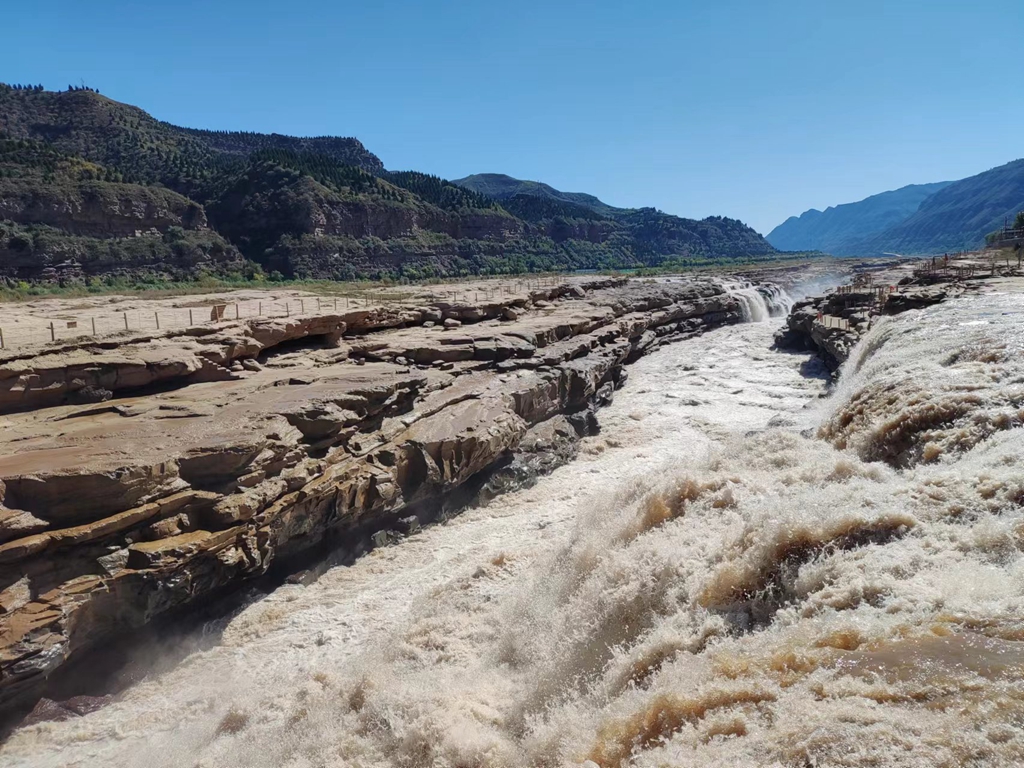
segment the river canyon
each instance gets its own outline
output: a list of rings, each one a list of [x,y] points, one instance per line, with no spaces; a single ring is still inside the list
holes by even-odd
[[[245,766],[303,768],[325,766],[903,766],[1012,765],[1024,760],[1024,379],[1021,286],[1010,278],[929,307],[878,319],[854,347],[833,387],[828,369],[813,354],[772,349],[789,304],[782,290],[730,281],[673,295],[653,311],[701,300],[724,318],[703,327],[672,325],[673,343],[657,344],[652,322],[620,337],[652,345],[602,397],[597,429],[581,430],[575,458],[400,539],[308,579],[250,593],[237,609],[196,630],[216,638],[188,653],[157,643],[150,649],[153,671],[87,715],[23,725],[0,748],[5,766]],[[562,344],[607,326],[596,322],[563,336]],[[649,288],[626,309],[651,313]],[[547,375],[507,365],[502,377]],[[400,366],[424,347],[405,345]],[[495,407],[484,418],[513,418]],[[142,556],[129,544],[129,568]]]

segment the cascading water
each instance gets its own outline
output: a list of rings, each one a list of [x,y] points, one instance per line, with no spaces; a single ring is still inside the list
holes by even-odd
[[[771,283],[759,284],[744,282],[727,284],[727,291],[739,301],[744,320],[748,322],[762,322],[770,318],[785,317],[792,306],[793,301],[782,287]]]
[[[129,690],[121,700],[79,719],[24,727],[0,752],[4,766],[238,766],[304,768],[311,766],[898,766],[1017,765],[1024,758],[1024,346],[1019,296],[976,296],[890,319],[873,329],[829,401],[810,357],[768,352],[774,324],[757,322],[724,327],[636,362],[628,385],[601,414],[602,435],[586,439],[581,457],[538,483],[325,575],[313,586],[285,585],[228,621],[223,644]]]

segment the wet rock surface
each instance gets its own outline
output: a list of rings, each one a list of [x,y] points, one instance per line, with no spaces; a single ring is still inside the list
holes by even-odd
[[[381,308],[302,318],[255,319],[115,341],[84,341],[0,360],[0,595],[0,709],[31,708],[49,677],[95,648],[173,612],[201,604],[274,569],[286,571],[306,552],[375,530],[414,532],[442,500],[459,490],[484,498],[524,484],[574,456],[578,439],[598,428],[593,409],[608,402],[625,377],[624,365],[659,346],[742,318],[738,301],[717,280],[635,281],[612,279],[575,282],[504,300]]]

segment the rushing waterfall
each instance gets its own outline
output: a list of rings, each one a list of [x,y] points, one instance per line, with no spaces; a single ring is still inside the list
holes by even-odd
[[[746,281],[727,285],[729,292],[740,302],[745,322],[762,322],[771,318],[784,317],[789,311],[792,306],[793,302],[784,289],[777,285],[769,283],[756,285]]]
[[[227,621],[222,644],[132,688],[120,700],[84,717],[22,728],[0,752],[4,766],[394,767],[399,766],[894,766],[1019,765],[1024,757],[1024,344],[1019,295],[964,299],[892,318],[871,330],[830,400],[810,357],[768,351],[774,324],[754,322],[721,328],[638,361],[627,385],[601,414],[602,435],[586,439],[581,457],[538,483],[325,575],[311,586],[285,585]],[[754,321],[785,297],[742,285]]]

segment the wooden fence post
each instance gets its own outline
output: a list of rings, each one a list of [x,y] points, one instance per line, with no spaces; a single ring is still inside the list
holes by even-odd
[[[55,341],[55,328],[54,323],[52,320],[49,325],[49,327],[51,335],[51,341]]]
[[[92,335],[95,336],[97,335],[96,330],[96,322],[95,317],[92,317],[91,320],[92,331]]]
[[[2,328],[0,328],[0,349],[4,349],[5,347]]]
[[[286,317],[290,317],[290,302],[286,301]]]
[[[304,299],[300,298],[300,312],[301,314],[305,314],[305,312]]]
[[[159,316],[158,312],[154,312],[156,328],[158,330],[160,330]]]
[[[258,312],[259,316],[262,316],[262,303],[260,300],[258,307]]]
[[[129,324],[127,312],[122,313],[124,316],[125,330],[129,330]]]
[[[193,309],[189,308],[189,324],[190,326],[194,324]]]
[[[235,305],[236,313],[236,321],[240,316],[239,305],[236,301]]]

